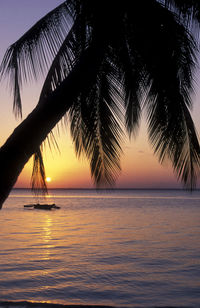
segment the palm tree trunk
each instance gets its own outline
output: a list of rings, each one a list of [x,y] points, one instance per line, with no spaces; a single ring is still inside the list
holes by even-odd
[[[94,44],[86,50],[81,56],[79,61],[75,66],[73,70],[57,89],[49,96],[48,96],[44,102],[39,102],[35,109],[28,116],[13,132],[2,147],[0,149],[0,164],[1,168],[0,177],[0,209],[9,194],[24,166],[47,136],[48,134],[59,121],[72,105],[74,100],[83,89],[90,87],[92,81],[96,76],[99,67],[104,53],[103,47],[98,44]]]

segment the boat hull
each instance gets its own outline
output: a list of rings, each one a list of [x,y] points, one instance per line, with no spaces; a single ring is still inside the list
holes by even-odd
[[[56,204],[32,204],[28,205],[24,205],[24,208],[31,208],[43,210],[59,209],[60,209],[60,207],[55,205]]]

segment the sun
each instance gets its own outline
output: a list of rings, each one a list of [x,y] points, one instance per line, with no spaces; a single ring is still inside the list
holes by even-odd
[[[46,177],[46,182],[51,182],[51,177]]]

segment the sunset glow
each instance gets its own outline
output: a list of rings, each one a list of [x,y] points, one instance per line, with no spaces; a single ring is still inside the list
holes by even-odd
[[[138,1],[42,0],[0,0],[0,160],[1,164],[0,187],[0,308],[17,308],[122,307],[126,308],[147,307],[200,307],[199,277],[200,261],[200,87],[200,54],[199,50],[200,0]]]
[[[116,183],[116,188],[143,188],[160,188],[173,188],[182,187],[174,174],[170,163],[166,162],[162,166],[158,161],[149,143],[147,133],[147,128],[144,124],[144,118],[141,122],[142,125],[138,134],[137,139],[125,140],[122,146],[124,152],[121,158],[121,172]],[[69,127],[69,122],[68,126],[65,130],[60,124],[59,134],[55,133],[56,140],[58,144],[60,152],[53,149],[48,149],[48,142],[44,150],[44,161],[46,173],[52,175],[45,178],[50,187],[60,188],[77,188],[81,187],[86,188],[90,188],[95,187],[90,174],[90,164],[84,156],[79,159],[75,156],[74,146],[71,139]],[[2,1],[3,8],[0,12],[0,19],[1,23],[0,32],[1,37],[0,56],[0,62],[5,52],[9,45],[13,43],[41,17],[55,6],[63,1],[45,1],[42,5],[38,5],[34,2],[31,9],[27,1],[20,1],[24,11],[19,10],[18,1],[12,1],[13,9],[11,12],[6,5],[6,2]],[[16,120],[12,112],[12,98],[6,85],[2,82],[0,86],[1,96],[1,111],[0,115],[1,129],[0,144],[2,145],[20,122],[20,119]],[[25,84],[22,95],[23,109],[23,120],[33,110],[38,101],[43,82],[39,76],[37,83],[35,82]],[[15,187],[30,187],[31,176],[33,163],[31,158],[19,177]],[[198,103],[200,95],[199,89],[197,89],[194,99],[194,111],[193,109],[194,120],[197,125],[197,130],[200,130],[198,117],[199,111]],[[9,28],[7,26],[10,19]],[[17,10],[18,14],[14,14]]]

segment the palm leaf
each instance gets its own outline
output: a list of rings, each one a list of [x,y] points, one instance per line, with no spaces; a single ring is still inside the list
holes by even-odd
[[[71,127],[71,132],[77,155],[79,156],[84,153],[90,161],[90,165],[92,177],[97,185],[105,184],[113,185],[120,171],[120,158],[121,148],[120,144],[122,136],[122,98],[120,94],[116,77],[117,72],[108,59],[102,65],[96,80],[88,93],[82,93],[74,104],[70,111]]]
[[[162,163],[165,158],[169,158],[173,163],[173,167],[179,177],[186,186],[190,186],[191,189],[195,187],[198,173],[199,175],[200,161],[200,148],[194,125],[188,108],[183,100],[183,98],[179,97],[179,101],[177,105],[177,100],[174,101],[174,105],[176,102],[176,107],[167,109],[167,104],[163,104],[163,100],[167,98],[157,96],[152,106],[151,112],[149,116],[149,129],[150,139],[153,145],[155,153],[159,155],[159,159]]]
[[[165,0],[161,1],[165,6],[167,8],[172,11],[173,11],[178,15],[180,20],[188,27],[190,27],[195,23],[199,24],[200,20],[200,2],[197,0],[183,0],[185,1],[179,0]]]
[[[44,162],[43,157],[43,150],[46,144],[48,144],[50,151],[52,151],[52,145],[54,150],[56,150],[60,153],[59,147],[55,137],[52,131],[51,131],[47,137],[41,145],[36,150],[33,156],[33,165],[31,181],[31,186],[33,191],[36,195],[41,193],[42,192],[45,196],[48,192],[48,191],[46,183],[46,178]]]
[[[123,90],[123,94],[125,105],[125,121],[126,127],[130,137],[133,133],[135,136],[140,123],[140,118],[141,116],[144,87],[144,83],[145,77],[144,73],[145,71],[142,63],[138,54],[137,55],[134,49],[130,55],[130,49],[127,34],[128,33],[127,28],[123,34],[121,39],[122,40],[118,39],[118,44],[115,51],[117,58],[115,63],[120,67],[121,71],[121,76],[119,77],[119,81]]]
[[[8,75],[11,89],[14,93],[14,109],[17,115],[21,115],[21,108],[22,110],[21,101],[20,90],[23,83],[29,80],[36,79],[48,69],[52,60],[55,56],[67,34],[71,25],[73,14],[71,10],[71,0],[68,0],[53,10],[41,19],[17,41],[12,45],[10,46],[5,55],[1,64],[0,71],[1,78],[4,74]]]
[[[196,47],[192,38],[182,25],[177,23],[172,15],[166,14],[163,10],[164,15],[162,19],[163,24],[161,33],[156,36],[152,41],[151,47],[148,47],[148,54],[143,54],[146,62],[149,75],[149,83],[150,89],[147,102],[148,106],[149,132],[151,141],[155,151],[158,155],[161,162],[167,157],[172,161],[174,169],[185,185],[189,185],[193,188],[195,184],[200,165],[199,162],[199,144],[195,129],[188,108],[192,106],[190,96],[192,89],[192,71],[195,65],[195,57]],[[155,18],[154,22],[156,26]]]
[[[47,191],[45,170],[42,153],[42,147],[41,147],[37,149],[33,157],[33,169],[32,173],[31,182],[32,190],[33,190],[35,194],[43,192],[45,194],[47,194],[48,189]]]
[[[71,103],[65,98],[69,98],[69,87],[65,85],[73,74],[74,74],[74,66],[79,65],[75,62],[82,62],[81,66],[82,70],[81,75],[79,73],[79,81],[77,87],[72,84],[71,91],[76,93],[74,97],[79,97],[80,93],[84,93],[85,90],[90,89],[90,87],[96,79],[96,75],[98,71],[100,63],[99,57],[92,53],[95,50],[98,56],[99,54],[101,59],[103,50],[99,50],[98,45],[96,47],[95,43],[84,50],[80,47],[80,51],[78,51],[80,57],[76,55],[77,50],[74,51],[76,43],[75,34],[75,26],[73,26],[66,39],[60,49],[51,66],[43,87],[38,104],[38,108],[44,104],[49,103],[51,105],[56,103],[61,105],[63,109],[63,117],[66,111],[67,112],[69,108]],[[94,65],[90,67],[90,72],[85,62],[88,63],[88,60],[93,58],[96,63],[96,69]],[[88,73],[89,77],[85,78],[86,73]],[[68,65],[68,69],[62,69]],[[37,172],[34,173],[36,179]],[[38,174],[40,178],[42,176]],[[38,167],[37,171],[40,169]]]
[[[196,61],[195,55],[197,48],[191,35],[176,14],[171,12],[159,3],[148,2],[144,13],[141,5],[138,4],[138,12],[129,10],[127,21],[128,44],[130,52],[133,57],[139,55],[144,78],[140,78],[140,87],[146,90],[147,96],[146,102],[148,115],[150,140],[154,148],[155,153],[158,155],[161,162],[166,158],[170,159],[177,174],[184,184],[194,188],[199,168],[199,144],[195,129],[189,111],[192,105],[190,97],[193,87],[193,81],[192,76]],[[143,12],[143,22],[140,21],[142,12]]]
[[[80,37],[79,29],[80,27],[80,20],[79,15],[74,21],[73,25],[56,55],[50,67],[42,89],[39,101],[39,104],[52,92],[64,81],[72,70],[74,66],[79,59],[80,55],[85,49],[87,46],[88,35],[88,31],[86,25],[83,26],[82,33],[82,37]],[[86,33],[83,33],[83,29],[85,29]],[[86,40],[83,42],[84,38]]]

